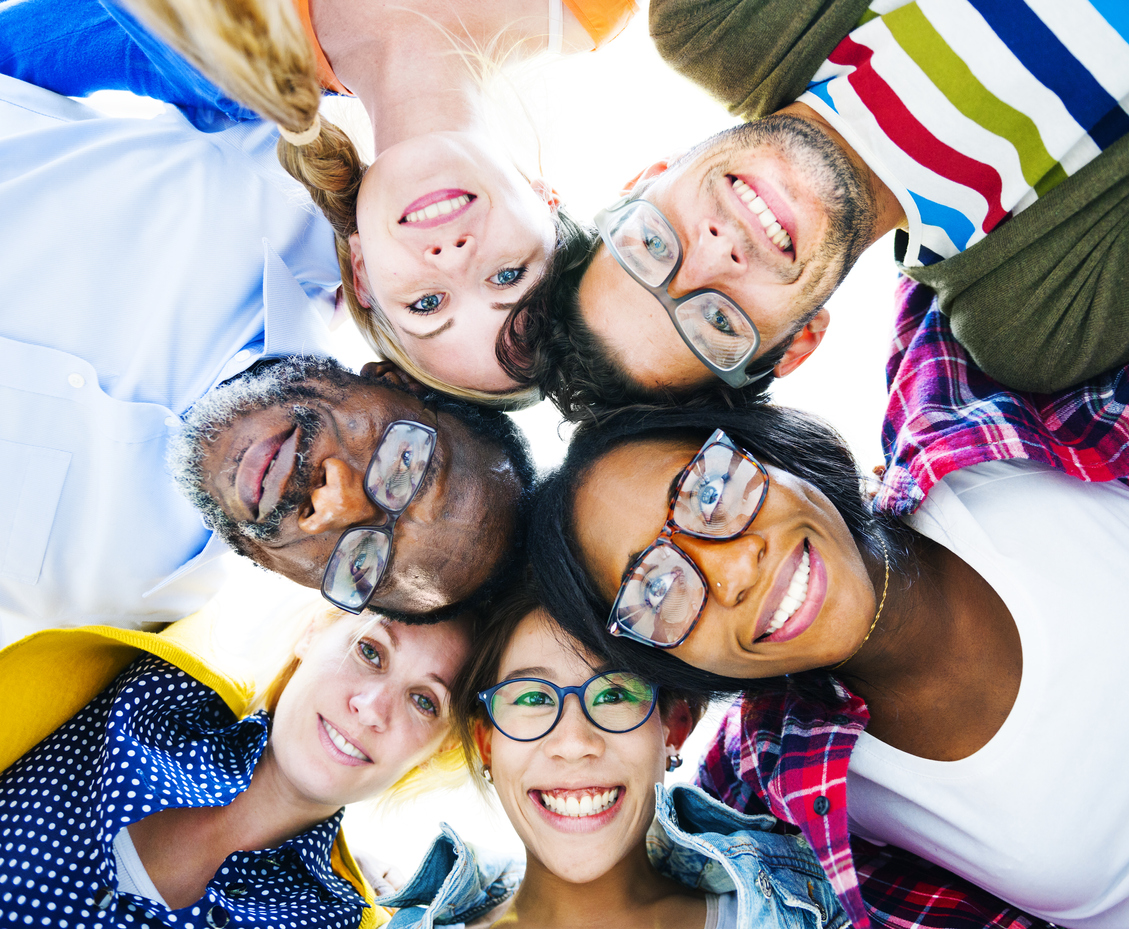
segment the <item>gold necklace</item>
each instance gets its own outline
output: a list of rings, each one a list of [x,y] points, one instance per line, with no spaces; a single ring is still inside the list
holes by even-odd
[[[856,655],[867,642],[875,628],[882,613],[887,594],[890,574],[890,568],[887,545],[880,534],[879,539],[883,549],[885,569],[884,587],[875,617],[862,641],[850,655],[842,661],[832,667],[831,670],[836,670]]]

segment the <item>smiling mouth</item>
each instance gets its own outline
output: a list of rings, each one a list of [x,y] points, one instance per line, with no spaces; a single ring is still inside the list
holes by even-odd
[[[363,762],[371,762],[371,758],[358,748],[323,717],[319,715],[319,719],[324,731],[334,746],[345,755]]]
[[[620,795],[621,790],[618,786],[613,788],[556,789],[548,791],[534,791],[544,808],[558,815],[573,818],[584,818],[605,812],[615,805]]]
[[[397,222],[402,225],[424,226],[428,227],[446,222],[464,212],[477,198],[475,194],[457,190],[440,190],[424,196],[411,203]]]
[[[235,473],[235,489],[240,501],[253,521],[258,521],[262,515],[268,514],[280,498],[281,486],[288,474],[275,470],[282,459],[292,461],[297,443],[297,427],[291,427],[287,431],[263,438],[251,445],[241,456]],[[264,507],[264,496],[268,499]]]
[[[805,539],[803,554],[791,578],[787,589],[765,630],[765,632],[754,641],[760,642],[779,631],[803,604],[807,597],[811,577],[810,566],[810,549]]]
[[[756,190],[739,178],[732,175],[728,175],[733,190],[752,215],[761,225],[770,241],[782,251],[789,253],[793,253],[793,244],[790,236],[780,223],[765,201],[757,194]]]

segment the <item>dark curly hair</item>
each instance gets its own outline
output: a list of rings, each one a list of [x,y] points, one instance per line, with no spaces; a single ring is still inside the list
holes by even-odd
[[[569,421],[582,421],[598,417],[604,411],[636,405],[671,405],[705,407],[719,403],[735,405],[751,397],[763,400],[774,377],[770,374],[747,388],[734,389],[717,380],[707,385],[683,389],[645,387],[635,382],[596,333],[585,322],[579,305],[579,288],[589,266],[604,244],[593,228],[573,223],[566,238],[562,238],[538,282],[526,291],[504,325],[498,341],[497,356],[502,367],[511,377],[524,383],[535,383]],[[772,367],[781,360],[791,343],[788,338],[758,358],[758,366]]]
[[[751,680],[727,678],[686,664],[665,651],[609,634],[606,627],[611,604],[599,592],[585,568],[574,521],[574,497],[593,466],[609,452],[626,443],[656,438],[688,438],[700,443],[719,427],[763,462],[782,469],[813,484],[834,503],[860,549],[882,564],[882,540],[889,551],[891,570],[911,574],[917,564],[911,549],[912,531],[893,518],[873,513],[862,491],[862,477],[852,456],[839,436],[822,421],[795,409],[749,402],[743,406],[688,410],[676,408],[624,411],[576,430],[564,464],[544,481],[536,494],[529,533],[530,556],[546,608],[560,625],[587,648],[607,655],[614,664],[630,669],[663,687],[672,687],[712,696],[793,687],[808,697],[832,706],[838,703],[829,669],[815,669],[780,678]]]

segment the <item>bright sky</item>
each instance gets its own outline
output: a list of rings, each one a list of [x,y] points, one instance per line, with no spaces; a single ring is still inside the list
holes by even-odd
[[[599,52],[539,65],[519,78],[522,97],[536,122],[542,172],[577,216],[587,219],[616,198],[623,182],[654,161],[685,148],[734,123],[722,107],[668,69],[657,56],[647,36],[645,14],[640,14],[624,34]],[[820,414],[841,432],[866,470],[881,462],[879,431],[885,403],[884,365],[892,316],[892,293],[895,280],[891,243],[884,240],[866,254],[828,305],[833,321],[823,345],[801,369],[775,387],[775,400]],[[411,874],[443,820],[472,842],[521,854],[520,844],[498,807],[490,810],[469,786],[457,792],[437,794],[398,810],[349,809],[345,822],[350,844],[396,865],[405,876]],[[217,602],[219,645],[233,656],[260,656],[263,641],[277,641],[281,618],[309,599],[310,593],[231,555],[232,577]],[[563,457],[568,434],[554,408],[544,403],[516,415],[531,441],[539,467],[551,468]],[[349,324],[336,333],[341,360],[358,367],[371,356]],[[153,111],[147,103],[111,93],[96,95],[95,104],[108,112],[145,116]],[[686,750],[687,762],[674,779],[689,779],[712,728],[709,718],[699,726]],[[499,103],[504,114],[521,108],[507,97]]]

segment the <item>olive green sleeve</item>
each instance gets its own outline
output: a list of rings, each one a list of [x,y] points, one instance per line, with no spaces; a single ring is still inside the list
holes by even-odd
[[[796,100],[835,46],[856,26],[868,7],[868,0],[652,0],[650,7],[650,31],[658,51],[672,68],[701,86],[727,106],[732,114],[748,119],[763,117]]]
[[[1110,369],[1129,365],[1129,137],[1125,137],[1022,213],[999,226],[968,250],[934,265],[903,270],[907,275],[935,289],[941,308],[950,318],[954,335],[984,371],[1010,388],[1040,392],[1061,391]]]

